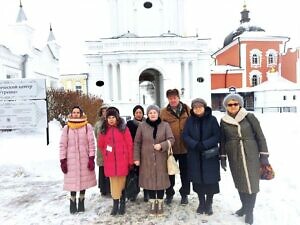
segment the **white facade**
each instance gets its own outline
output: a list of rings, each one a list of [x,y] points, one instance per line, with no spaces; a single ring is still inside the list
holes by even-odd
[[[139,104],[143,105],[156,104],[162,107],[166,105],[167,101],[165,94],[167,89],[176,88],[181,92],[181,98],[183,102],[190,103],[193,98],[200,97],[205,98],[210,105],[211,99],[210,90],[211,86],[210,73],[210,39],[200,39],[197,37],[186,37],[182,36],[184,28],[183,23],[183,0],[159,0],[155,1],[119,0],[110,0],[110,4],[112,16],[111,22],[112,32],[112,38],[104,38],[97,41],[87,41],[88,49],[86,56],[89,67],[89,71],[88,88],[90,93],[95,94],[102,97],[105,102],[121,108],[121,115],[131,115],[134,105]],[[98,87],[94,84],[99,80],[104,81],[104,86]],[[204,82],[198,84],[196,80],[199,76],[204,78]],[[149,4],[153,4],[151,8],[144,8],[145,4]],[[145,18],[145,12],[149,17],[146,21]],[[175,18],[172,23],[168,20]]]
[[[0,79],[9,79],[14,78],[18,79],[25,78],[41,78],[46,79],[46,83],[47,87],[57,87],[59,75],[59,52],[60,46],[58,45],[53,37],[52,28],[50,30],[48,42],[42,47],[36,48],[33,43],[34,30],[27,22],[25,14],[21,4],[20,6],[18,17],[16,23],[10,26],[7,38],[4,43],[0,43]]]
[[[298,112],[300,109],[300,87],[296,84],[285,79],[281,77],[277,71],[275,72],[268,72],[267,74],[268,80],[263,83],[252,88],[254,92],[254,99],[255,97],[254,106],[254,110],[262,112],[270,111],[277,112]]]

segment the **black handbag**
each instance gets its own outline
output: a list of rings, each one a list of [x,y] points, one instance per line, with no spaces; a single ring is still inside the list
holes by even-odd
[[[215,147],[214,147],[210,149],[206,150],[202,152],[202,156],[206,159],[208,159],[219,155],[219,147],[217,146]]]
[[[140,191],[138,182],[138,178],[137,171],[135,169],[131,169],[133,170],[130,170],[128,176],[127,174],[125,190],[126,196],[129,199],[134,198],[139,192]]]

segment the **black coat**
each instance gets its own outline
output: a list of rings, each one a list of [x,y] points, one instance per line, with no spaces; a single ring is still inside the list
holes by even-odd
[[[183,133],[183,138],[188,150],[187,159],[188,157],[188,172],[189,180],[195,183],[206,184],[213,184],[217,183],[220,179],[220,174],[219,157],[218,155],[208,159],[206,159],[202,156],[202,152],[218,145],[220,137],[220,131],[219,124],[217,120],[212,114],[211,108],[207,107],[205,109],[205,113],[203,117],[198,117],[191,113],[192,114],[187,121],[184,128]]]

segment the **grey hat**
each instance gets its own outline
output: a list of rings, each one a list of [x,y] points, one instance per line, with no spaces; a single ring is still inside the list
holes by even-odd
[[[226,108],[229,101],[233,100],[238,102],[241,108],[242,107],[244,106],[244,101],[242,96],[236,93],[230,93],[232,94],[228,94],[224,99],[223,102],[223,106]]]
[[[192,101],[191,106],[192,108],[196,106],[194,105],[201,104],[204,108],[207,107],[207,104],[205,100],[201,98],[197,98],[193,100]]]
[[[160,108],[156,105],[149,105],[147,108],[147,116],[150,110],[154,110],[158,112],[159,115],[160,111]]]

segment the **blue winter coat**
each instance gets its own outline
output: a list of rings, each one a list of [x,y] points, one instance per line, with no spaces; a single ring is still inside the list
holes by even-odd
[[[203,117],[199,117],[193,114],[191,110],[191,115],[188,119],[185,125],[182,136],[188,150],[187,156],[188,160],[188,174],[189,180],[195,183],[206,184],[212,184],[216,183],[220,180],[220,176],[219,155],[208,159],[206,159],[202,156],[202,152],[218,145],[220,137],[220,131],[219,124],[217,120],[212,114],[211,108],[207,107],[205,109],[205,113]]]

